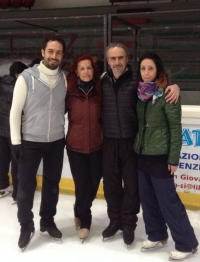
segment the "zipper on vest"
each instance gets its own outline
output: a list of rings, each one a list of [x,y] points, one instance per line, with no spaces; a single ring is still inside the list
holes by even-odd
[[[119,111],[118,104],[118,96],[116,93],[116,99],[117,113],[117,117],[119,130],[120,134],[120,138],[122,138],[122,135],[120,121]]]
[[[31,75],[32,82],[31,87],[32,85],[32,92],[36,91],[35,90],[35,83],[33,75]]]
[[[93,85],[88,91],[87,93],[80,87],[78,87],[85,95],[87,99],[88,97],[89,92],[93,89]]]
[[[53,88],[57,85],[61,78],[61,75],[60,75],[53,87]],[[64,73],[62,74],[64,75]],[[65,76],[63,76],[63,77],[64,77]],[[65,82],[65,79],[64,80]]]
[[[52,98],[52,92],[54,87],[57,85],[61,78],[61,75],[59,75],[59,77],[53,87],[53,88],[50,88],[48,84],[39,78],[37,78],[37,80],[44,84],[46,86],[50,89],[50,95],[49,108],[48,123],[48,128],[47,137],[47,141],[50,142],[50,137],[51,121],[51,114]],[[33,92],[34,92],[34,88],[32,87]],[[63,74],[64,76],[64,73]]]
[[[44,84],[46,86],[51,89],[49,85],[44,81],[39,78],[37,78],[37,80]],[[61,78],[61,77],[60,75],[56,82],[52,88],[53,88],[57,85]]]
[[[49,143],[50,141],[50,135],[51,121],[51,113],[52,99],[52,93],[53,89],[51,87],[50,91],[50,95],[49,110],[49,115],[48,128],[47,139]]]

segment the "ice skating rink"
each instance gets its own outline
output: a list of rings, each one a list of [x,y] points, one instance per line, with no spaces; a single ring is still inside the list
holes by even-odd
[[[122,234],[118,234],[112,239],[103,242],[101,234],[109,222],[106,211],[106,203],[104,200],[96,199],[92,207],[93,221],[89,237],[83,244],[81,244],[74,226],[73,215],[73,210],[74,196],[66,195],[60,195],[55,221],[58,227],[63,232],[62,244],[55,243],[47,237],[40,235],[39,228],[39,210],[41,193],[37,191],[35,195],[33,212],[35,216],[34,220],[36,232],[31,242],[23,253],[18,247],[18,241],[20,229],[17,219],[17,205],[11,205],[12,199],[10,195],[0,199],[0,253],[1,261],[12,262],[34,261],[57,262],[63,261],[70,262],[155,262],[168,261],[170,251],[174,249],[174,244],[170,236],[167,246],[157,248],[151,251],[145,252],[140,252],[141,243],[146,237],[141,214],[140,212],[138,224],[135,234],[135,241],[128,249],[123,242]],[[200,211],[189,211],[188,214],[197,236],[200,242]],[[200,260],[200,251],[196,254],[191,256],[183,261],[196,262]]]

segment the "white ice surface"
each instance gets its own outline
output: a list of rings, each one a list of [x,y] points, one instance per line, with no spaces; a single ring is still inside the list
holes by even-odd
[[[39,228],[39,210],[41,193],[36,191],[34,202],[34,219],[36,232],[29,245],[26,250],[22,253],[17,244],[20,231],[20,227],[17,218],[17,205],[11,205],[12,199],[10,195],[0,200],[0,262],[21,262],[25,261],[30,262],[34,261],[57,262],[63,261],[70,262],[155,262],[168,261],[170,251],[174,249],[174,244],[170,235],[167,246],[158,248],[152,251],[144,252],[140,252],[141,243],[146,237],[141,212],[139,215],[138,225],[135,234],[135,241],[128,249],[123,242],[122,234],[118,234],[110,240],[103,242],[101,233],[105,229],[109,222],[106,210],[106,204],[105,200],[95,199],[92,209],[93,219],[90,235],[85,242],[81,244],[74,226],[73,215],[73,210],[74,196],[66,195],[60,195],[55,222],[63,234],[62,244],[55,243],[48,238],[40,235]],[[188,214],[198,239],[200,241],[200,211],[189,211]],[[200,261],[200,250],[199,253],[191,256],[183,261],[194,262]]]

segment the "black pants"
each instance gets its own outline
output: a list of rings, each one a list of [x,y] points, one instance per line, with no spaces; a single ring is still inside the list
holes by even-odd
[[[54,217],[56,213],[56,208],[58,200],[59,194],[59,183],[61,176],[63,164],[64,147],[65,142],[64,138],[54,142],[44,143],[37,142],[23,141],[23,145],[24,155],[22,159],[20,159],[19,164],[18,178],[19,182],[17,198],[18,212],[18,219],[21,225],[26,227],[33,225],[33,214],[32,210],[34,197],[35,187],[35,179],[39,165],[43,158],[43,173],[42,196],[40,210],[41,221],[41,225],[47,227],[53,225],[54,221]]]
[[[11,152],[11,142],[10,137],[8,137],[0,136],[0,189],[2,189],[6,188],[10,185],[8,173],[9,171],[10,161],[11,163],[11,174],[12,176],[13,190],[12,196],[15,200],[17,195],[18,181],[17,177],[18,169],[18,164],[13,158]]]
[[[107,211],[111,222],[120,223],[124,227],[135,229],[137,221],[137,213],[139,213],[140,202],[139,198],[138,185],[137,158],[137,157],[133,149],[133,139],[117,139],[105,138],[103,145],[103,172],[104,192],[105,198],[107,202]]]
[[[86,228],[90,229],[91,221],[92,217],[91,213],[91,209],[92,203],[96,195],[102,175],[102,150],[100,150],[87,154],[80,153],[69,150],[67,150],[71,171],[73,178],[75,186],[75,194],[76,198],[75,203],[75,216],[81,219],[81,228]]]

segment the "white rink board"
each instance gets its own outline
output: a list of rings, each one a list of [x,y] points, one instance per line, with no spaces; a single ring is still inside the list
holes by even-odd
[[[183,115],[182,120],[182,148],[180,156],[179,167],[175,175],[175,181],[176,187],[178,192],[183,192],[200,193],[200,106],[182,106],[182,111]],[[62,177],[67,178],[72,178],[67,155],[65,148],[63,166]],[[65,120],[65,134],[68,127],[68,122],[67,115],[66,113]],[[42,174],[42,165],[41,163],[37,174]]]
[[[178,171],[175,174],[175,180],[177,191],[181,192],[200,193],[200,127],[196,126],[187,125],[183,125],[182,132],[182,144],[183,142],[180,158]]]

